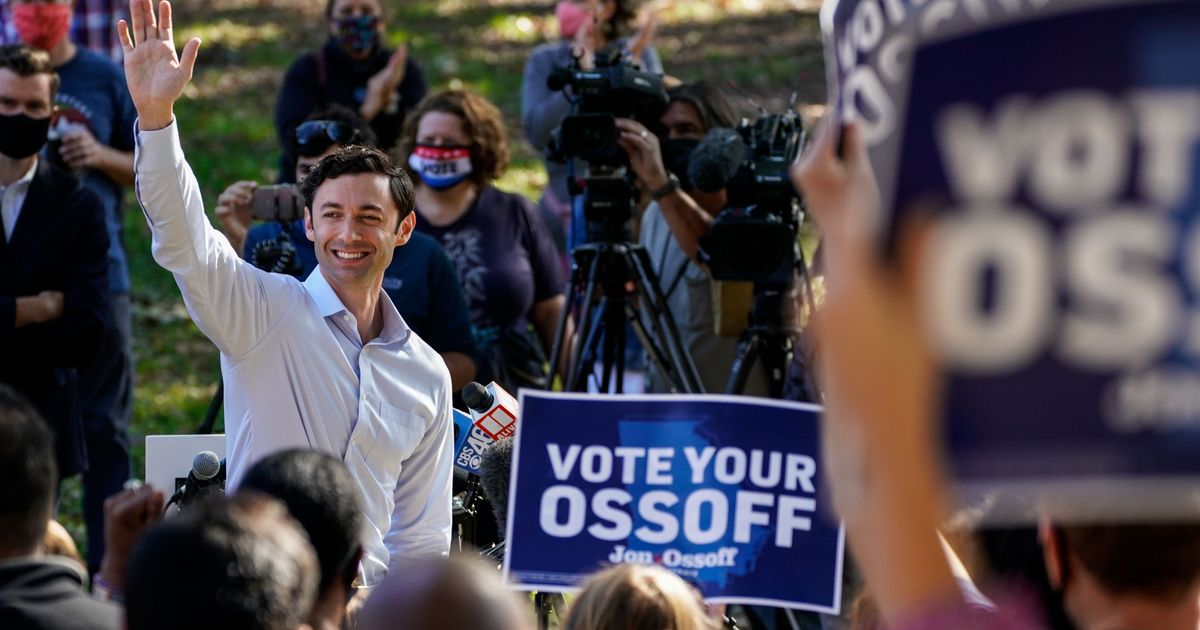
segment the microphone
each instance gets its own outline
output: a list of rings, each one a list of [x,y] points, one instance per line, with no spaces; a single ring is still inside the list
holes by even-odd
[[[744,140],[738,132],[729,128],[717,127],[711,129],[696,147],[690,158],[687,171],[688,176],[695,188],[704,192],[711,193],[725,189],[737,175],[740,168],[746,159],[748,150]]]
[[[192,463],[192,469],[188,474],[186,481],[178,488],[165,505],[164,512],[173,504],[178,503],[180,509],[214,492],[223,493],[226,479],[226,461],[211,451],[201,451],[194,456]]]
[[[219,457],[213,451],[201,451],[194,456],[192,464],[192,474],[197,482],[207,482],[211,480],[219,474],[222,463]]]
[[[482,385],[477,382],[472,381],[463,387],[461,392],[464,403],[471,409],[484,413],[489,409],[494,401],[494,396]]]
[[[462,390],[462,397],[469,410],[469,417],[461,418],[456,415],[455,423],[459,428],[459,434],[455,446],[455,466],[470,474],[479,474],[481,453],[492,443],[514,435],[517,418],[517,401],[505,390],[494,382],[485,387],[477,382],[469,382]]]
[[[502,537],[506,531],[507,512],[512,463],[513,447],[513,438],[507,438],[493,443],[484,449],[479,467],[480,483],[485,495],[490,503]]]

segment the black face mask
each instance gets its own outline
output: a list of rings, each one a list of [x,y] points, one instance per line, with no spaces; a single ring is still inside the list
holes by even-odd
[[[32,156],[42,149],[46,142],[51,119],[49,116],[39,119],[33,118],[23,114],[14,115],[0,115],[0,153],[10,158],[19,160]]]
[[[684,190],[689,192],[693,187],[688,176],[688,166],[691,155],[701,141],[694,139],[677,138],[666,140],[663,146],[663,158],[665,168],[679,179]]]

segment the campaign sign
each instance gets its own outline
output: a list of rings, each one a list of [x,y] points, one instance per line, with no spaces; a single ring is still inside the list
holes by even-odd
[[[944,407],[951,463],[968,500],[988,500],[997,519],[1025,520],[1047,502],[1066,516],[1195,518],[1200,492],[1200,182],[1200,3],[1187,1],[1063,0],[925,4],[863,0],[840,3],[825,14],[832,49],[870,54],[845,54],[834,75],[842,82],[859,70],[880,78],[878,94],[893,122],[869,139],[884,202],[881,225],[892,240],[915,215],[936,216],[922,277],[928,326],[946,373]],[[888,71],[876,53],[889,37],[907,40],[908,53]],[[842,91],[841,115],[855,119],[858,108],[877,115],[862,96]],[[906,9],[903,19],[889,23],[885,4]],[[931,19],[934,6],[942,6],[942,17]]]
[[[819,446],[819,407],[734,396],[591,396],[584,394],[555,394],[522,390],[511,480],[504,570],[509,581],[529,590],[560,591],[576,589],[588,575],[613,563],[661,564],[696,585],[707,601],[751,603],[836,613],[839,607],[844,534],[824,494]]]

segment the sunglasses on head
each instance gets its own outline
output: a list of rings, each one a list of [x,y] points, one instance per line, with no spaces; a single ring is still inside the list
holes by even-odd
[[[359,133],[353,126],[346,122],[326,120],[315,120],[305,122],[297,127],[295,136],[298,152],[307,157],[318,155],[324,152],[336,144],[351,144],[359,139]]]

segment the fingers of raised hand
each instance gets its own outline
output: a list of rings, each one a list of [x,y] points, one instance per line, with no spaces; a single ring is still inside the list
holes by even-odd
[[[173,43],[173,39],[172,8],[170,2],[166,0],[162,0],[159,5],[158,34],[162,40]]]

